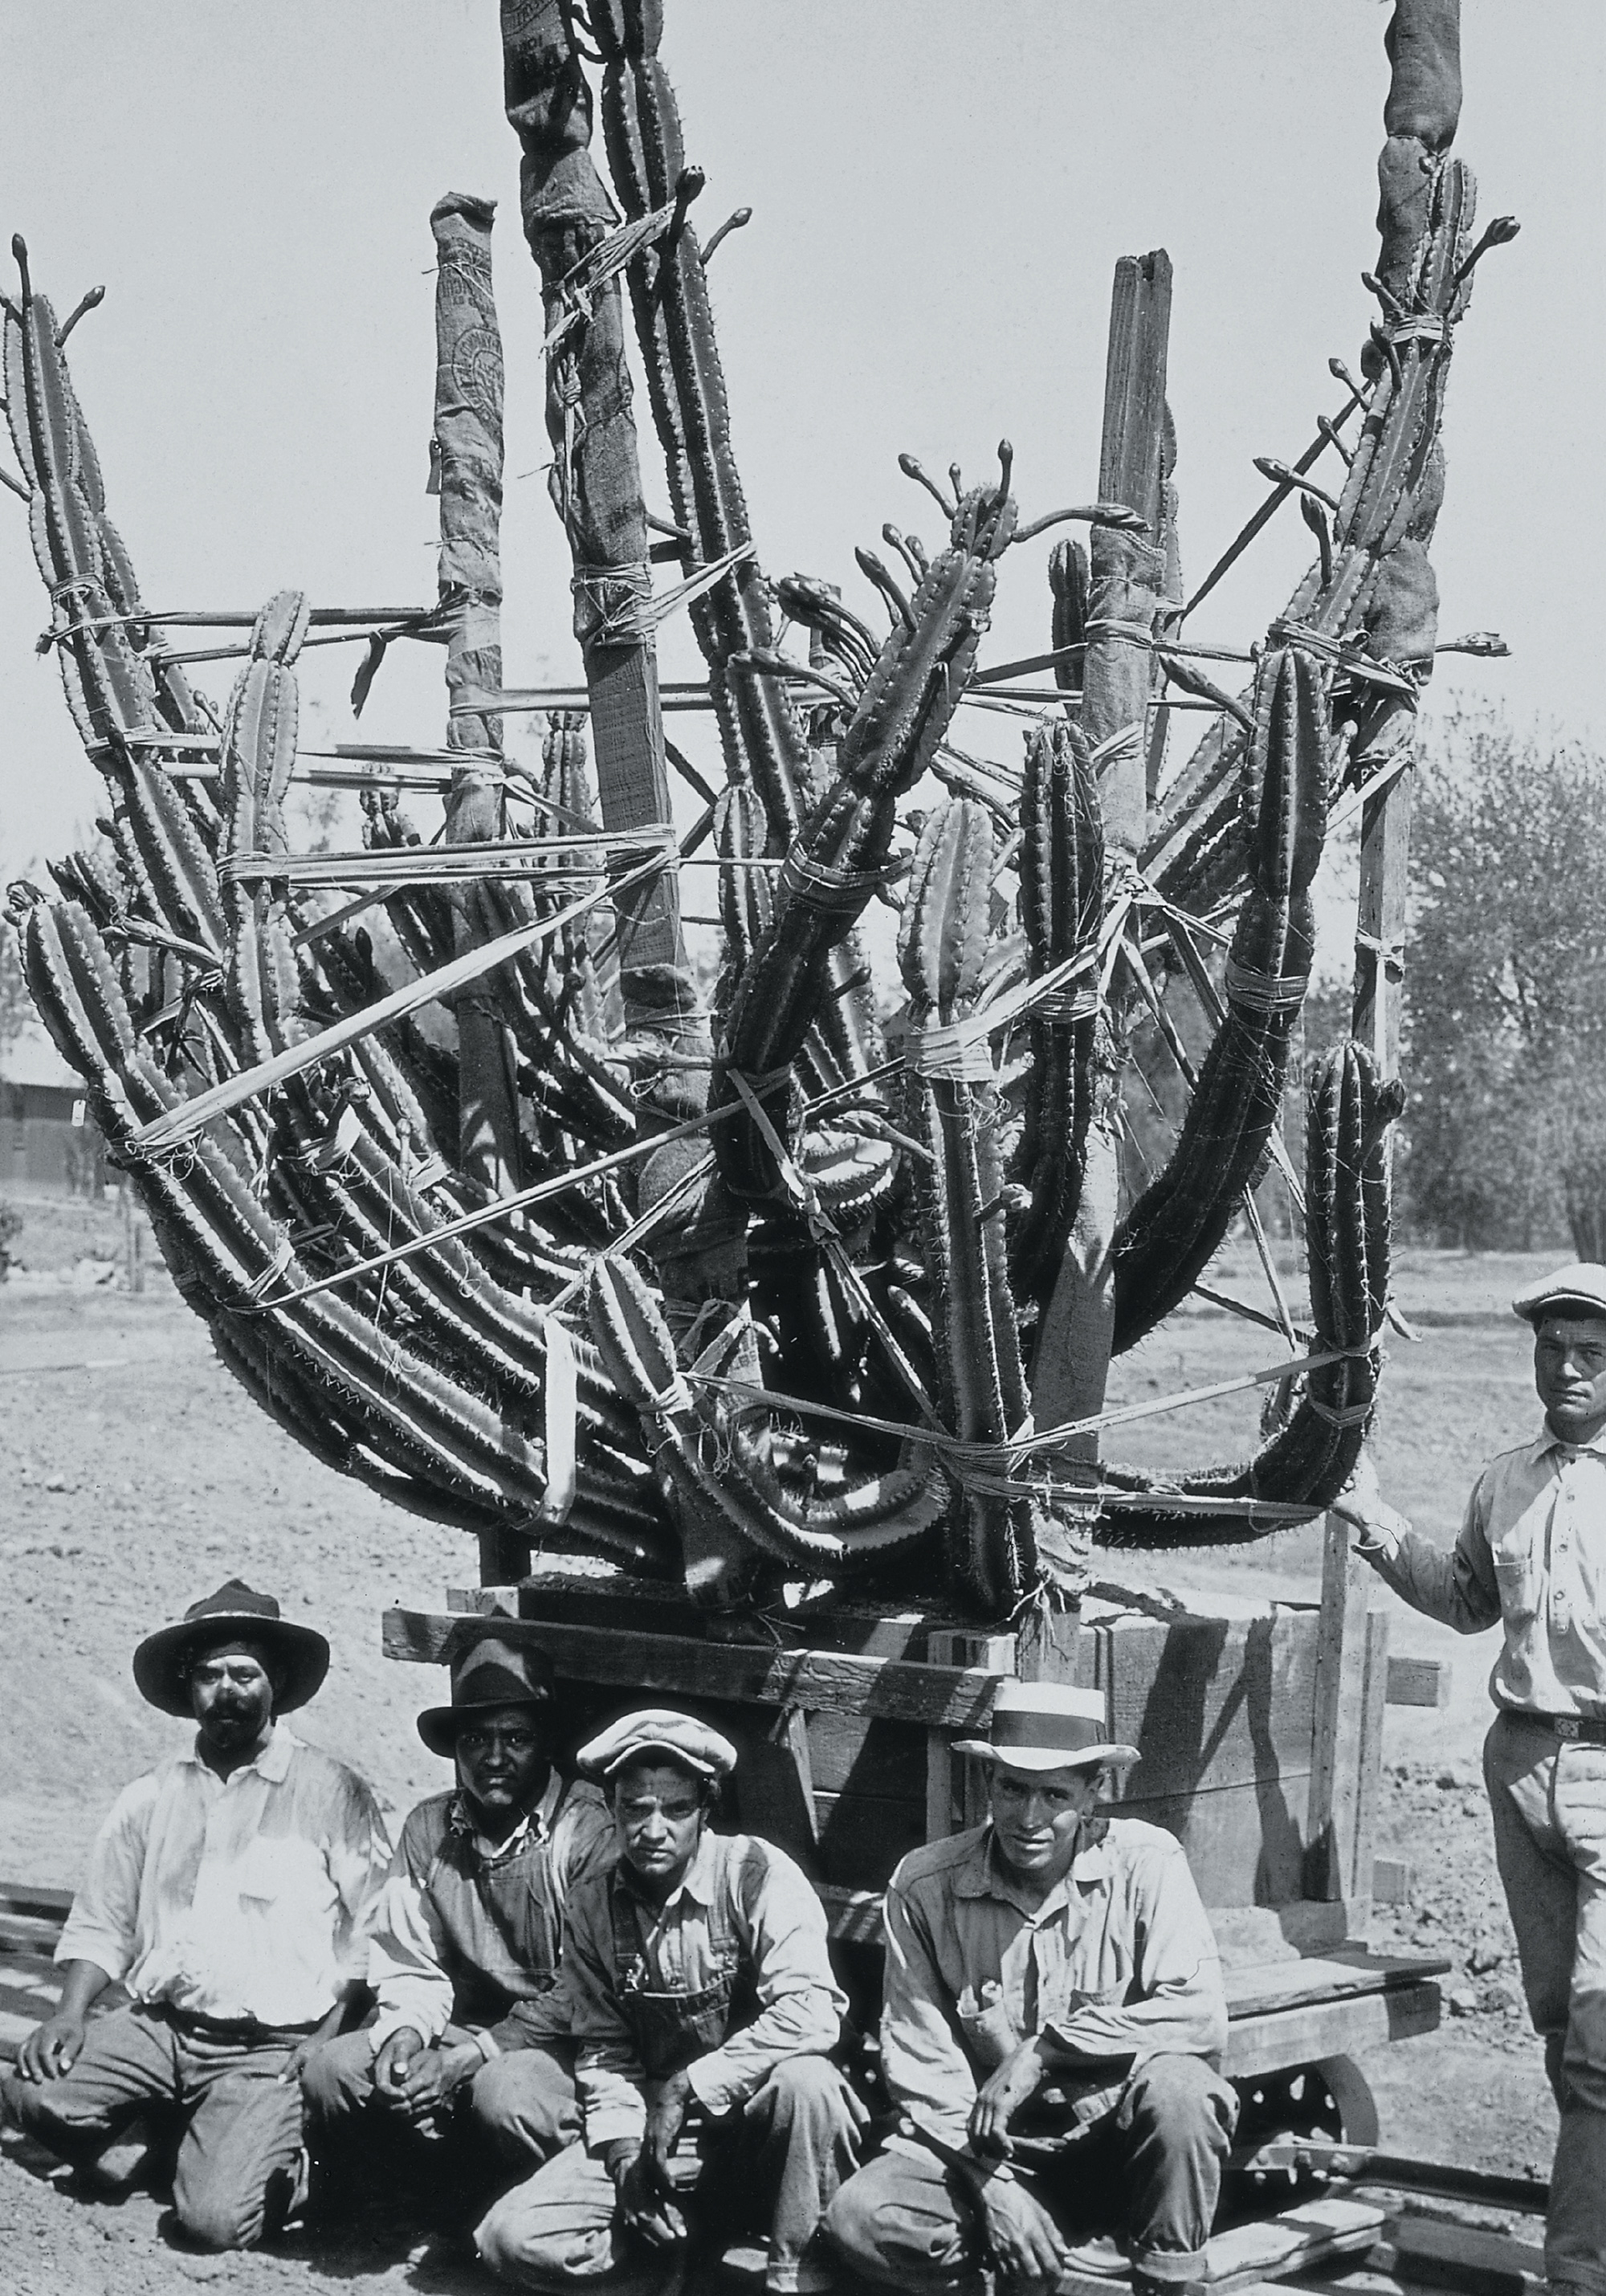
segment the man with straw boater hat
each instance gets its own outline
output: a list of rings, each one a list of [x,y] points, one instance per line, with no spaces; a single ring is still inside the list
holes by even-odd
[[[1367,1466],[1334,1509],[1364,1532],[1359,1551],[1411,1606],[1466,1634],[1504,1627],[1488,1686],[1497,1711],[1483,1751],[1497,1857],[1534,2025],[1545,2040],[1545,2063],[1561,2116],[1547,2222],[1545,2261],[1552,2296],[1606,2296],[1606,1266],[1575,1262],[1512,1301],[1514,1312],[1534,1328],[1534,1381],[1545,1416],[1536,1439],[1495,1456],[1475,1484],[1454,1551],[1446,1553],[1382,1502]]]
[[[320,2046],[304,2072],[314,2151],[332,2165],[343,2136],[362,2126],[397,2167],[417,2169],[441,2148],[427,2137],[456,2138],[442,2162],[476,2207],[579,2134],[571,2042],[553,1997],[565,1903],[578,1877],[612,1856],[613,1823],[594,1784],[564,1780],[553,1765],[559,1723],[551,1662],[541,1649],[491,1634],[470,1641],[452,1662],[449,1702],[420,1714],[417,1731],[430,1751],[455,1763],[455,1788],[426,1800],[409,1814],[370,1923],[368,1979],[378,2005],[364,2027]]]
[[[757,2230],[767,2237],[766,2287],[774,2292],[824,2290],[838,2277],[819,2231],[826,2203],[856,2164],[864,2112],[834,2062],[847,2003],[830,1966],[824,1912],[807,1878],[786,1854],[753,1836],[715,1834],[709,1824],[737,1752],[724,1734],[685,1713],[652,1708],[626,1715],[581,1749],[578,1766],[605,1789],[618,1836],[617,1864],[582,1881],[569,1902],[561,1986],[577,2042],[585,2137],[495,2205],[474,2236],[482,2260],[516,2284],[558,2292],[592,2285],[616,2296],[659,2289],[673,2267],[682,2286],[716,2228]]]
[[[1149,1824],[1103,1816],[1098,1805],[1108,1772],[1139,1759],[1135,1747],[1110,1740],[1101,1692],[1009,1681],[998,1687],[987,1739],[957,1742],[956,1750],[987,1765],[991,1816],[984,1825],[910,1853],[895,1871],[886,1895],[887,1965],[881,2039],[884,2073],[900,2117],[888,2150],[840,2190],[826,2216],[826,2234],[856,2272],[870,2282],[922,2292],[980,2289],[984,2267],[1008,2290],[1053,2290],[1066,2271],[1127,2274],[1141,2292],[1198,2278],[1235,2117],[1236,2097],[1215,2068],[1227,2024],[1217,1945],[1178,1842]]]
[[[207,2249],[249,2247],[282,2221],[297,2198],[304,2163],[299,2070],[316,2042],[335,2029],[367,1962],[361,1917],[383,1873],[390,1848],[372,1791],[355,1772],[300,1741],[280,1718],[312,1699],[329,1669],[329,1644],[318,1632],[281,1618],[278,1603],[234,1579],[142,1642],[133,1656],[134,1680],[149,1703],[194,1726],[191,1745],[120,1793],[99,1833],[54,1956],[64,1972],[60,2008],[24,2040],[4,2096],[20,2127],[61,2158],[88,2167],[158,2107],[180,2127],[172,2193],[179,2228]],[[93,2003],[120,1981],[131,2004],[88,2021]]]

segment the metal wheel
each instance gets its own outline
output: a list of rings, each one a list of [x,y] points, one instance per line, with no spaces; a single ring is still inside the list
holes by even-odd
[[[1375,2144],[1380,2132],[1375,2100],[1367,2082],[1352,2058],[1338,2056],[1235,2081],[1241,2104],[1233,2150],[1240,2159],[1280,2136],[1319,2136],[1357,2144]],[[1230,2221],[1289,2205],[1309,2181],[1288,2171],[1269,2173],[1232,2169],[1224,2184],[1222,2219]]]

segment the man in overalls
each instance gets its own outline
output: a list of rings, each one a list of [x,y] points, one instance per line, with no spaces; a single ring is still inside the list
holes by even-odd
[[[439,2138],[460,2140],[441,2167],[458,2176],[466,2161],[482,2179],[475,2213],[492,2187],[527,2175],[579,2133],[572,2045],[553,2006],[563,1908],[577,1877],[612,1857],[613,1823],[595,1785],[565,1781],[553,1767],[554,1694],[550,1662],[540,1649],[486,1636],[460,1651],[452,1668],[450,1703],[421,1713],[417,1727],[430,1751],[455,1762],[455,1789],[424,1800],[409,1816],[370,1921],[367,1978],[378,2006],[364,2026],[320,2047],[302,2074],[315,2152],[332,2167],[359,2131],[378,2162],[413,2176],[441,2152]]]
[[[836,2276],[818,2232],[827,2204],[856,2166],[864,2112],[830,2054],[839,2046],[846,2002],[830,1966],[823,1910],[806,1875],[782,1851],[751,1836],[714,1834],[709,1822],[736,1751],[719,1733],[682,1713],[656,1710],[628,1714],[581,1750],[580,1770],[605,1784],[619,1851],[612,1872],[587,1878],[570,1900],[560,1988],[576,2038],[585,2138],[494,2206],[475,2235],[481,2259],[500,2276],[527,2287],[560,2292],[579,2282],[619,2291],[654,2286],[689,2235],[680,2194],[695,2225],[761,2226],[768,2236],[767,2287],[778,2292],[829,2289]],[[683,2130],[696,2140],[684,2161],[674,2158]]]

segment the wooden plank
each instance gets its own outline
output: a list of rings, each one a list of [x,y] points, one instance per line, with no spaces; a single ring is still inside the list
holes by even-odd
[[[1540,2296],[1545,2284],[1543,2250],[1536,2243],[1492,2231],[1405,2211],[1389,2221],[1372,2260],[1413,2283],[1449,2287],[1471,2296]]]
[[[988,1712],[997,1677],[981,1669],[946,1668],[813,1651],[789,1652],[766,1645],[703,1644],[683,1637],[520,1620],[504,1627],[509,1640],[530,1640],[547,1652],[558,1674],[586,1683],[778,1707],[792,1705],[899,1718],[956,1729],[979,1727]],[[393,1609],[382,1614],[382,1648],[389,1658],[438,1664],[463,1620],[454,1615]]]
[[[1171,1621],[1119,1620],[1105,1629],[1112,1726],[1116,1737],[1140,1745],[1143,1759],[1129,1775],[1128,1795],[1186,1794],[1202,1787],[1302,1777],[1311,1767],[1311,1716],[1316,1692],[1320,1613],[1314,1609],[1281,1610],[1266,1618],[1233,1621],[1189,1617]]]
[[[1357,1761],[1354,1839],[1347,1852],[1341,1896],[1364,1901],[1370,1890],[1375,1859],[1375,1843],[1381,1778],[1389,1620],[1388,1612],[1381,1607],[1367,1611],[1365,1621],[1365,1664]]]
[[[1359,1947],[1350,1954],[1332,1956],[1308,1956],[1291,1961],[1239,1967],[1224,1973],[1230,2020],[1282,2012],[1307,2005],[1399,1989],[1425,1982],[1447,1972],[1451,1965],[1446,1958],[1374,1956]]]
[[[1241,2225],[1214,2236],[1205,2248],[1203,2267],[1197,2279],[1179,2284],[1181,2290],[1209,2290],[1213,2296],[1228,2296],[1251,2288],[1269,2274],[1277,2276],[1332,2257],[1371,2249],[1386,2222],[1386,2212],[1379,2204],[1330,2197],[1300,2204],[1271,2218]]]
[[[1386,1698],[1387,1704],[1444,1710],[1450,1704],[1454,1680],[1452,1662],[1446,1660],[1391,1654],[1388,1657]]]
[[[926,1792],[928,1734],[917,1725],[831,1710],[811,1712],[807,1718],[809,1755],[815,1792],[856,1789],[881,1793],[891,1799],[922,1801]]]
[[[58,1926],[64,1922],[72,1906],[74,1893],[71,1890],[45,1887],[30,1883],[0,1881],[0,1907],[10,1913],[55,1922]]]
[[[835,1939],[881,1948],[884,1941],[883,1893],[829,1883],[816,1884],[816,1891],[826,1912],[829,1934]]]
[[[1441,1997],[1437,1983],[1424,1983],[1245,2018],[1231,2024],[1222,2070],[1230,2078],[1244,2078],[1338,2055],[1347,2055],[1436,2030],[1440,2021]]]
[[[981,1821],[984,1815],[985,1784],[974,1765],[951,1752],[951,1733],[935,1729],[927,1734],[925,1784],[925,1840],[935,1841]],[[931,1662],[980,1668],[1004,1676],[1017,1673],[1022,1663],[1020,1639],[1012,1635],[987,1635],[969,1629],[933,1630],[928,1637],[928,1657]]]
[[[1159,532],[1160,515],[1160,443],[1165,416],[1172,266],[1164,250],[1118,259],[1114,279],[1107,357],[1099,480],[1101,497],[1123,502],[1143,513],[1152,535]]]
[[[1115,1806],[1118,1815],[1140,1818],[1165,1827],[1181,1841],[1201,1897],[1209,1906],[1277,1906],[1299,1897],[1305,1864],[1305,1843],[1297,1816],[1307,1785],[1304,1773],[1291,1776],[1155,1797],[1125,1796]]]
[[[1335,1900],[1351,1895],[1356,1841],[1360,1815],[1360,1760],[1364,1717],[1366,1671],[1366,1623],[1371,1570],[1352,1554],[1350,1528],[1338,1517],[1325,1519],[1313,1720],[1305,1895]]]

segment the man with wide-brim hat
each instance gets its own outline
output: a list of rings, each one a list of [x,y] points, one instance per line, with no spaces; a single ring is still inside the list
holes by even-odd
[[[750,1833],[715,1833],[709,1823],[738,1755],[730,1739],[699,1716],[653,1707],[624,1715],[580,1749],[579,1767],[604,1787],[617,1834],[616,1863],[584,1880],[570,1902],[561,1983],[578,2045],[584,2137],[496,2202],[474,2234],[482,2260],[506,2281],[561,2296],[589,2284],[627,2296],[657,2288],[677,2250],[740,2229],[767,2241],[766,2286],[780,2296],[829,2288],[838,2276],[819,2230],[826,2202],[856,2164],[863,2112],[836,2062],[847,2003],[830,1964],[824,1912],[809,1881],[785,1853]]]
[[[537,1644],[491,1631],[464,1641],[452,1659],[449,1701],[418,1716],[418,1734],[430,1751],[455,1764],[455,1785],[421,1802],[407,1817],[370,1924],[368,1980],[378,2003],[365,2026],[323,2046],[303,2075],[315,2152],[334,2162],[346,2137],[366,2136],[380,2163],[414,2169],[435,2160],[466,2205],[483,2206],[493,2190],[529,2173],[579,2132],[571,2040],[553,1994],[565,1908],[578,1878],[612,1855],[613,1824],[597,1786],[561,1776],[553,1759],[561,1731],[551,1661]]]
[[[1067,2271],[1128,2273],[1139,2292],[1198,2277],[1236,2112],[1235,2096],[1217,2069],[1227,2027],[1217,1945],[1179,1844],[1163,1830],[1100,1809],[1106,1779],[1141,1759],[1108,1725],[1102,1692],[1007,1680],[996,1690],[987,1737],[959,1740],[955,1751],[987,1765],[991,1816],[984,1825],[910,1853],[895,1870],[886,1895],[887,1964],[881,2038],[884,2075],[901,2117],[888,2150],[840,2190],[826,2216],[826,2234],[858,2274],[873,2284],[927,2292],[974,2287],[984,2266],[1006,2287],[1052,2288]]]
[[[1553,2296],[1606,2296],[1606,1265],[1574,1261],[1517,1297],[1512,1310],[1532,1329],[1534,1380],[1545,1418],[1536,1438],[1494,1457],[1473,1488],[1454,1547],[1447,1553],[1382,1501],[1368,1464],[1334,1508],[1364,1532],[1359,1551],[1412,1607],[1466,1634],[1504,1628],[1488,1685],[1496,1712],[1483,1751],[1497,1860],[1516,1939],[1526,1995],[1561,2115],[1547,2221],[1545,2267]]]
[[[329,1669],[329,1644],[315,1629],[283,1619],[276,1601],[234,1579],[144,1639],[133,1657],[135,1681],[150,1704],[195,1725],[192,1745],[122,1792],[100,1831],[54,1956],[64,1972],[60,2008],[24,2040],[4,2095],[19,2125],[61,2157],[87,2167],[159,2107],[180,2124],[172,2194],[178,2224],[193,2241],[213,2250],[250,2246],[283,2219],[298,2195],[303,2165],[299,2071],[309,2051],[337,2027],[367,1962],[361,1920],[389,1857],[389,1838],[370,1787],[352,1770],[299,1739],[280,1718],[312,1699]],[[88,2021],[93,2003],[120,1980],[131,2005]]]

